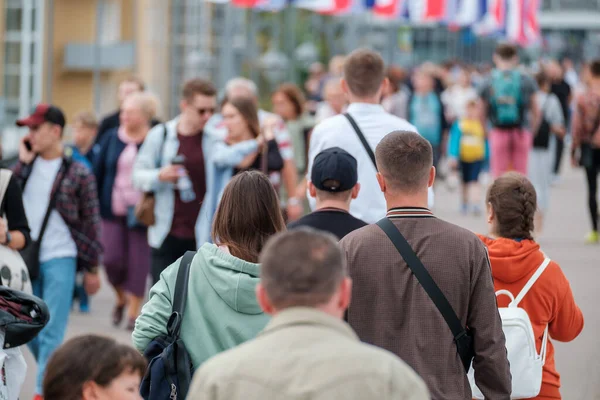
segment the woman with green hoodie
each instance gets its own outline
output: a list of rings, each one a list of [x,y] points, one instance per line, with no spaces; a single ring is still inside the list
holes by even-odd
[[[193,260],[190,271],[188,295],[181,328],[181,337],[191,357],[194,368],[198,368],[208,358],[253,338],[264,328],[270,318],[261,309],[255,297],[255,288],[259,281],[258,255],[269,237],[286,229],[274,188],[268,178],[258,171],[238,173],[229,183],[224,190],[221,201],[216,213],[212,230],[213,244],[206,243],[198,251]],[[136,321],[132,336],[134,345],[142,353],[152,340],[167,333],[167,323],[171,314],[179,260],[162,272],[160,279],[150,291],[150,297]]]

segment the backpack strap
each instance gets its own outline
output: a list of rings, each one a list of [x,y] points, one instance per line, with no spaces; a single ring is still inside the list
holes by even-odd
[[[348,121],[351,125],[355,131],[364,148],[368,155],[376,171],[377,171],[377,167],[376,160],[374,153],[367,141],[363,133],[354,119],[349,113],[345,113],[344,116]]]
[[[172,313],[167,325],[167,333],[173,338],[178,338],[183,317],[183,313],[185,309],[189,283],[189,276],[192,262],[196,253],[195,251],[187,251],[180,261],[176,282],[172,308]]]
[[[509,304],[509,307],[517,307],[522,300],[528,292],[545,270],[548,266],[552,259],[546,257],[542,263],[517,296],[514,301]]]

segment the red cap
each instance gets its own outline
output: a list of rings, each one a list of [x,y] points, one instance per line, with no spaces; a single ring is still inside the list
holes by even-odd
[[[63,129],[65,125],[65,118],[63,112],[57,107],[47,104],[41,104],[37,105],[33,113],[29,116],[25,118],[16,121],[16,125],[21,127],[26,126],[26,127],[39,126],[45,122],[49,122],[61,126]]]

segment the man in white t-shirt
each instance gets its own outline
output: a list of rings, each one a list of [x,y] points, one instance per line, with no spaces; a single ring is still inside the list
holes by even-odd
[[[417,132],[416,128],[405,120],[397,117],[386,112],[380,103],[382,95],[389,84],[383,59],[379,54],[370,50],[360,49],[351,53],[345,60],[342,87],[350,103],[346,113],[353,119],[372,151],[385,136],[394,131],[408,131]],[[387,211],[384,197],[376,180],[376,168],[368,152],[346,115],[337,115],[323,121],[314,128],[310,141],[307,177],[311,176],[312,164],[317,154],[328,148],[339,147],[351,154],[358,161],[358,181],[362,187],[357,198],[351,203],[350,212],[353,216],[369,223],[374,223],[385,216]],[[316,205],[314,199],[310,199],[310,204],[313,211]]]
[[[296,197],[298,178],[298,174],[294,157],[294,153],[292,141],[290,135],[284,122],[279,116],[259,108],[258,113],[259,122],[262,128],[270,119],[277,119],[274,132],[275,138],[278,144],[279,150],[284,161],[284,167],[280,174],[272,174],[271,179],[274,184],[282,184],[285,188],[288,196],[286,208],[288,220],[291,221],[297,220],[301,215],[303,210],[301,200]],[[237,97],[244,97],[252,99],[258,107],[258,90],[254,82],[245,78],[239,77],[230,80],[227,84],[225,90],[225,96],[229,99]],[[223,118],[221,114],[215,114],[208,122],[205,127],[205,134],[224,139],[227,134],[227,130],[223,122]]]
[[[32,243],[25,250],[30,255],[24,257],[28,263],[32,281],[33,293],[44,300],[48,307],[51,318],[39,335],[28,345],[38,364],[36,395],[41,399],[42,385],[46,363],[54,351],[62,343],[69,317],[75,283],[75,278],[78,267],[84,272],[84,286],[87,294],[94,294],[99,288],[98,264],[103,250],[99,240],[100,226],[99,205],[95,177],[88,167],[74,160],[63,147],[62,136],[66,120],[63,113],[58,107],[46,104],[39,104],[33,114],[17,121],[17,126],[29,127],[29,134],[20,141],[19,160],[14,169],[14,175],[23,188],[23,204],[31,231]],[[33,251],[39,247],[39,253]]]

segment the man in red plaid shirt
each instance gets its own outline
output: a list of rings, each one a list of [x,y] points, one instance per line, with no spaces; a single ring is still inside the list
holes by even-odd
[[[52,319],[29,346],[38,363],[36,394],[41,397],[41,388],[46,362],[56,348],[62,343],[68,320],[73,294],[76,272],[78,268],[84,271],[84,285],[88,294],[95,294],[99,288],[98,264],[101,254],[99,205],[94,175],[82,164],[73,160],[63,147],[62,136],[65,124],[65,116],[59,108],[48,104],[39,104],[33,114],[16,122],[18,126],[27,126],[30,133],[21,140],[18,162],[13,171],[23,189],[23,202],[31,230],[32,243],[24,256],[30,269],[34,294],[44,300],[48,306]]]

